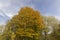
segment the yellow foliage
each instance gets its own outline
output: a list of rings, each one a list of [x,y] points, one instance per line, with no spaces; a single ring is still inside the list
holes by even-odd
[[[40,31],[44,28],[43,25],[43,21],[40,15],[40,12],[37,11],[32,9],[33,8],[25,7],[24,8],[20,8],[22,9],[18,12],[18,15],[15,15],[10,21],[7,25],[8,31],[12,31],[13,32],[17,35],[21,36],[25,36],[33,38],[33,36],[37,39],[38,39],[40,35],[39,31]]]

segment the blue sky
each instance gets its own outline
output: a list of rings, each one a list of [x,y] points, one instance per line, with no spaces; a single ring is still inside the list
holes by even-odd
[[[4,11],[4,12],[7,16],[11,18],[13,15],[17,14],[17,13],[21,7],[23,7],[28,6],[37,10],[41,12],[42,15],[53,16],[54,16],[59,19],[60,19],[60,0],[0,0],[0,10]],[[4,16],[4,14],[0,13],[0,15]],[[1,17],[0,19],[1,21]]]

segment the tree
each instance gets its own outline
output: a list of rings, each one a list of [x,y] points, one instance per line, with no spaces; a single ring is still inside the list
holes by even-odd
[[[42,16],[43,20],[44,21],[45,27],[44,31],[45,31],[45,37],[44,40],[48,39],[48,40],[57,40],[56,36],[57,37],[57,33],[59,32],[57,30],[59,27],[58,28],[59,20],[57,19],[54,16]],[[46,31],[45,30],[46,30]],[[44,37],[44,36],[43,36]]]
[[[43,28],[44,24],[43,26],[43,21],[40,15],[40,12],[37,11],[31,8],[27,7],[25,7],[21,8],[21,9],[18,13],[18,15],[16,15],[7,23],[5,32],[8,37],[12,40],[40,40],[40,38],[41,32],[44,27]]]

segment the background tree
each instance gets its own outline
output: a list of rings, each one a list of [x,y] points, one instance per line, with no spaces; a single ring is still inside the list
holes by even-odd
[[[58,31],[57,30],[59,27],[58,28],[59,20],[55,18],[54,16],[42,16],[43,20],[44,20],[45,27],[47,28],[43,30],[46,30],[45,33],[47,34],[45,35],[47,40],[48,39],[48,40],[58,40],[58,38],[56,38],[57,37],[57,33]],[[48,30],[47,30],[48,29]]]

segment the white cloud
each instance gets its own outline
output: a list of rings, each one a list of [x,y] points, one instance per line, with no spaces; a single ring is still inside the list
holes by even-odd
[[[6,3],[0,2],[0,9],[7,7],[11,6],[10,5],[10,3]]]
[[[1,4],[0,2],[0,8],[4,7],[3,6],[2,2]]]
[[[7,16],[11,18],[12,16],[13,18],[13,14],[8,13],[7,15],[6,13]]]
[[[56,19],[60,20],[60,17],[59,16],[55,16]]]
[[[4,14],[0,13],[1,16],[4,16]]]
[[[5,13],[5,15],[9,17],[10,18],[11,18],[15,15],[17,14],[11,13]]]

